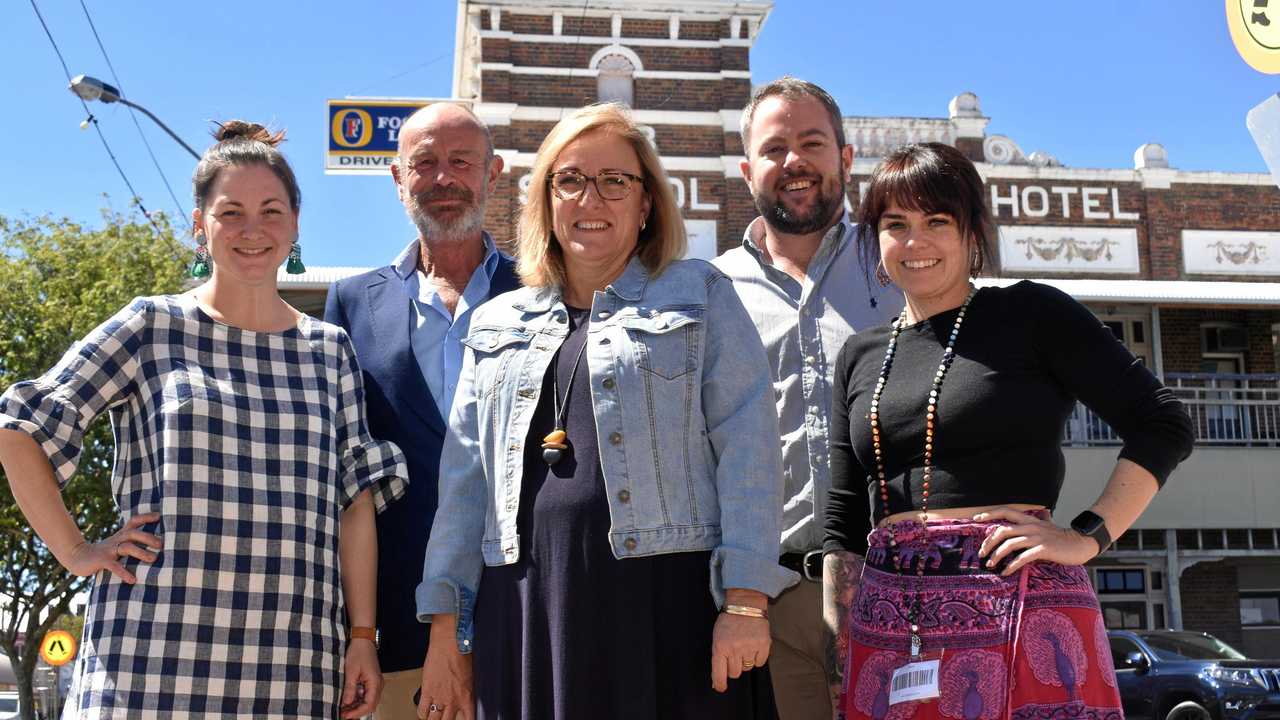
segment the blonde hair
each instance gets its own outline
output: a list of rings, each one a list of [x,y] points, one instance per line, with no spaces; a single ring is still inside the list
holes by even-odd
[[[557,158],[567,145],[589,132],[606,132],[628,142],[640,161],[645,190],[650,195],[651,209],[638,238],[636,254],[652,275],[660,274],[668,264],[684,255],[687,247],[684,225],[668,177],[654,148],[624,106],[617,103],[599,103],[580,108],[557,123],[542,142],[533,165],[527,201],[520,216],[516,241],[517,271],[525,285],[533,287],[563,287],[567,278],[562,249],[555,238],[548,176]]]

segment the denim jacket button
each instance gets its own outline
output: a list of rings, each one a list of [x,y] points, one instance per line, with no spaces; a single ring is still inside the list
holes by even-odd
[[[628,503],[630,499],[630,494],[627,489],[623,489],[619,491],[618,496],[619,501],[623,503]]]
[[[625,539],[623,544],[625,549],[629,551],[634,551],[637,546],[637,541],[633,538],[629,537]]]
[[[611,389],[616,385],[612,377],[606,377],[602,382],[603,387],[607,389]]]
[[[610,434],[609,439],[610,443],[614,445],[620,444],[622,440],[622,436],[621,433],[615,431]]]

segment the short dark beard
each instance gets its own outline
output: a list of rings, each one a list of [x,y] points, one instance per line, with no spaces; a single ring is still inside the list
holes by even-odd
[[[837,192],[828,195],[828,182],[819,175],[819,197],[810,212],[802,215],[797,215],[786,207],[778,196],[769,199],[763,193],[752,195],[758,211],[768,225],[780,232],[793,235],[802,235],[817,232],[829,227],[845,199],[846,187],[843,177],[838,180]],[[784,178],[783,183],[789,180]]]

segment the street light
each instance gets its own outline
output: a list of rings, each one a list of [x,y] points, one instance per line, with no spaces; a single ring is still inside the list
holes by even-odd
[[[117,88],[96,78],[81,74],[72,79],[69,85],[69,89],[84,101],[89,102],[96,100],[106,103],[119,102],[144,113],[175,140],[195,158],[199,160],[201,156],[147,109],[122,97]]]

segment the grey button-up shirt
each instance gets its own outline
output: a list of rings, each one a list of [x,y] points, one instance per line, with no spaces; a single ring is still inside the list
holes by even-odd
[[[712,262],[729,277],[758,330],[770,361],[779,416],[785,480],[781,546],[783,553],[814,551],[822,547],[823,517],[830,485],[829,442],[833,371],[837,355],[847,338],[859,330],[887,323],[899,314],[904,301],[896,287],[882,288],[873,278],[873,269],[864,270],[855,243],[854,226],[846,213],[825,235],[801,283],[773,265],[763,256],[764,222],[759,217],[746,229],[742,246],[729,250]]]

